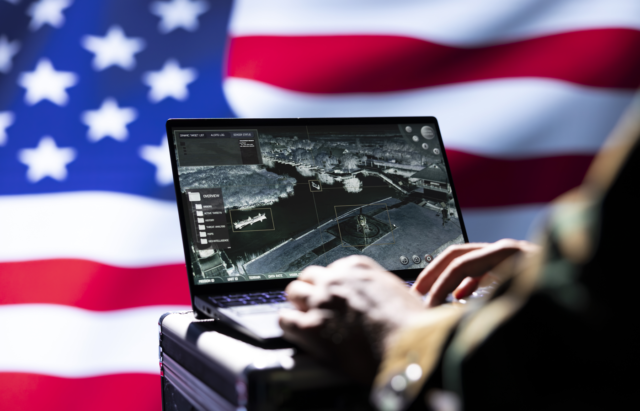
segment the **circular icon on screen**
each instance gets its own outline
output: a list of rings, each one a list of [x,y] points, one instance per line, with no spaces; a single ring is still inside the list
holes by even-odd
[[[428,126],[423,126],[421,129],[421,133],[423,137],[429,140],[434,138],[435,134],[432,128]]]
[[[433,152],[435,155],[439,155],[440,154],[440,150],[438,148],[434,148],[433,151]]]
[[[400,262],[404,265],[407,265],[409,263],[409,259],[405,256],[401,256],[400,258]]]
[[[421,262],[421,258],[417,255],[413,255],[412,258],[413,263],[415,264],[419,264]]]
[[[409,133],[412,132],[412,128],[410,126],[406,126],[405,130]]]
[[[414,142],[418,142],[419,141],[419,137],[416,135],[415,134],[412,138],[412,139]]]
[[[433,261],[433,257],[429,254],[426,254],[424,258],[427,263],[429,263]]]
[[[422,146],[423,149],[427,150],[429,147],[430,146],[426,143],[423,143]]]

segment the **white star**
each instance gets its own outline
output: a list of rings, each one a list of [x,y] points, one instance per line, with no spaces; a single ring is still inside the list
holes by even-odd
[[[203,14],[208,10],[209,6],[207,2],[200,0],[173,0],[170,2],[162,2],[158,1],[151,4],[150,7],[151,13],[161,18],[158,28],[161,33],[168,33],[178,28],[182,28],[188,31],[194,31],[198,29],[199,24],[198,19],[199,15]]]
[[[18,53],[20,43],[16,40],[11,43],[5,35],[0,38],[0,72],[7,73],[9,72],[12,66],[12,59],[14,55]]]
[[[55,71],[55,69],[49,60],[45,58],[41,58],[33,72],[26,72],[21,74],[18,80],[18,84],[27,89],[25,96],[25,102],[31,106],[42,100],[47,99],[60,106],[65,106],[69,98],[65,89],[74,86],[77,82],[77,74],[70,72]]]
[[[171,164],[169,154],[169,148],[166,134],[159,146],[149,145],[140,146],[139,155],[145,160],[153,164],[156,168],[156,173],[155,177],[158,185],[167,185],[173,183],[173,178]]]
[[[178,100],[182,101],[188,98],[188,92],[187,85],[195,80],[197,76],[197,70],[190,68],[181,69],[177,61],[169,58],[160,71],[150,72],[145,73],[143,77],[143,83],[151,87],[148,97],[151,102],[156,103],[168,97],[172,97]]]
[[[19,151],[18,156],[19,161],[28,166],[27,178],[30,182],[35,183],[46,177],[50,177],[56,180],[61,181],[65,180],[67,176],[66,166],[76,158],[76,151],[72,148],[58,148],[53,138],[49,136],[43,136],[35,149],[23,149]]]
[[[27,15],[32,17],[29,27],[32,31],[36,31],[45,24],[49,24],[53,27],[60,28],[64,23],[65,19],[62,10],[69,7],[73,0],[39,0],[31,5],[27,10]]]
[[[139,38],[127,38],[122,29],[118,26],[112,26],[104,37],[90,36],[85,36],[82,40],[82,46],[86,49],[94,53],[93,68],[97,71],[103,70],[113,65],[117,65],[124,69],[129,70],[133,69],[136,65],[134,54],[139,52],[144,49],[145,43],[143,39]]]
[[[135,109],[130,107],[124,108],[119,108],[116,100],[112,98],[108,98],[103,101],[101,107],[97,110],[91,110],[83,112],[81,118],[83,123],[89,126],[88,135],[89,141],[96,142],[103,138],[109,136],[119,141],[123,141],[127,139],[128,135],[127,124],[133,122],[137,117],[137,113]]]
[[[14,121],[14,114],[8,110],[4,112],[0,112],[0,146],[5,145],[7,138],[6,129],[12,125]]]

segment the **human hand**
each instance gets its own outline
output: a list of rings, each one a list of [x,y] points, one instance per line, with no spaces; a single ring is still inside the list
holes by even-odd
[[[403,281],[383,268],[370,258],[361,256],[353,256],[336,261],[327,267],[311,266],[304,270],[296,281],[291,282],[286,289],[287,297],[298,310],[281,310],[280,323],[285,337],[317,356],[338,366],[362,383],[370,384],[375,376],[384,351],[393,333],[414,315],[425,311],[420,297],[408,289]]]
[[[462,299],[470,295],[477,289],[480,282],[485,275],[508,257],[518,252],[529,253],[539,253],[539,246],[528,242],[509,239],[504,239],[493,243],[472,243],[450,246],[441,254],[426,268],[421,273],[411,289],[422,295],[429,292],[424,304],[428,307],[434,307],[444,302],[448,294],[453,292],[453,296],[457,299]]]

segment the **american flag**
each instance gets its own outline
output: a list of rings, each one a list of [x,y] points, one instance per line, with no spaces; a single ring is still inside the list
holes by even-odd
[[[163,122],[170,117],[280,117],[432,115],[438,117],[471,241],[491,241],[502,237],[525,238],[531,222],[549,200],[580,183],[586,168],[640,85],[640,2],[636,0],[400,0],[392,2],[353,0],[245,0],[233,2],[219,0],[0,0],[0,388],[0,409],[133,410],[161,408],[157,352],[157,319],[162,312],[188,308],[189,298]]]

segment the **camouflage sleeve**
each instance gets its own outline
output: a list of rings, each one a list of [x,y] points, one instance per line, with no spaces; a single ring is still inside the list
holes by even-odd
[[[378,409],[387,411],[403,409],[415,399],[428,377],[437,365],[444,346],[464,312],[463,307],[452,305],[444,305],[433,309],[428,310],[416,320],[396,333],[392,340],[391,347],[384,355],[378,374],[375,379],[371,397],[372,402]]]

